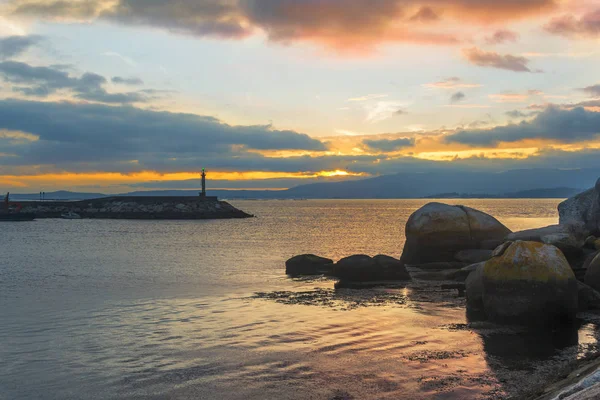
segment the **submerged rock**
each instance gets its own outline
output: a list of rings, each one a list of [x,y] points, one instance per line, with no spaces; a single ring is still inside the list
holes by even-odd
[[[560,250],[553,246],[536,242],[515,241],[502,254],[487,261],[481,268],[470,274],[466,281],[467,291],[467,306],[473,308],[482,308],[489,319],[498,322],[518,323],[528,325],[541,325],[574,318],[578,307],[578,289],[575,277],[566,259]]]
[[[373,257],[365,255],[354,255],[340,260],[334,265],[332,275],[341,279],[341,281],[362,282],[387,281],[410,280],[411,278],[405,267],[399,261],[390,256],[380,255]]]
[[[406,224],[406,241],[401,259],[402,264],[418,264],[434,262],[453,261],[456,253],[462,250],[481,249],[484,242],[488,247],[490,241],[499,242],[512,232],[505,226],[493,217],[480,211],[464,206],[455,206],[434,202],[424,206],[412,214]]]
[[[292,276],[326,274],[331,273],[333,266],[333,260],[321,257],[311,254],[306,254],[293,257],[286,261],[286,274]]]

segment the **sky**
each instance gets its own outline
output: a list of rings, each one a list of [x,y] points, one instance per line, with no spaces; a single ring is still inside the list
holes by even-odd
[[[379,175],[440,169],[501,171],[524,168],[600,168],[600,2],[596,0],[27,0],[0,0],[0,190],[24,193],[64,189],[113,193],[164,188],[185,189],[199,187],[199,170],[207,168],[210,189],[282,189],[305,183],[366,178]]]

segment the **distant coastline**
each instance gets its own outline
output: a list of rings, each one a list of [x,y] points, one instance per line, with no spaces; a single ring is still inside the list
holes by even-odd
[[[462,193],[456,192],[436,193],[431,195],[414,197],[402,196],[370,196],[366,192],[364,197],[321,196],[317,195],[298,197],[286,191],[266,190],[218,190],[209,192],[223,199],[234,200],[295,200],[318,199],[446,199],[508,199],[513,198],[517,199],[530,198],[534,199],[549,198],[561,199],[571,197],[583,190],[579,188],[557,187],[559,188],[545,188],[511,192],[500,194],[478,193]],[[75,201],[97,199],[134,197],[145,198],[153,197],[164,199],[170,197],[180,197],[187,198],[198,197],[198,191],[186,190],[169,190],[167,191],[142,191],[115,195],[111,194],[76,192],[64,191],[46,192],[44,202],[57,201]],[[39,194],[11,194],[11,199],[17,201],[39,201]]]

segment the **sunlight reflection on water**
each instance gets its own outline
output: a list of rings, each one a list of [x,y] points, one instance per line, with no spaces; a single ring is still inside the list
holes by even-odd
[[[258,218],[238,221],[78,221],[44,220],[0,232],[0,239],[7,249],[0,263],[0,318],[0,396],[13,399],[44,398],[52,399],[85,398],[319,399],[346,398],[364,399],[501,397],[526,383],[523,371],[539,380],[558,363],[571,361],[596,348],[598,330],[592,323],[567,333],[538,336],[512,332],[501,333],[483,325],[475,330],[466,326],[463,298],[444,303],[427,301],[414,289],[355,291],[334,291],[331,280],[291,280],[284,276],[284,260],[297,253],[312,252],[335,259],[355,253],[399,255],[403,244],[403,227],[409,215],[426,201],[419,200],[337,201],[242,201],[233,203]],[[451,200],[492,213],[513,230],[556,223],[556,200]],[[256,299],[255,292],[282,291],[278,302],[267,296]],[[286,301],[289,292],[307,292],[302,301]]]

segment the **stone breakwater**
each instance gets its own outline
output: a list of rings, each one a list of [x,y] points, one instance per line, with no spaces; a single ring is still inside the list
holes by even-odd
[[[96,199],[77,201],[44,201],[22,202],[22,212],[35,214],[36,218],[60,218],[63,213],[72,212],[79,214],[82,218],[105,219],[185,219],[189,220],[202,219],[221,219],[248,218],[252,216],[215,197],[109,197]]]

